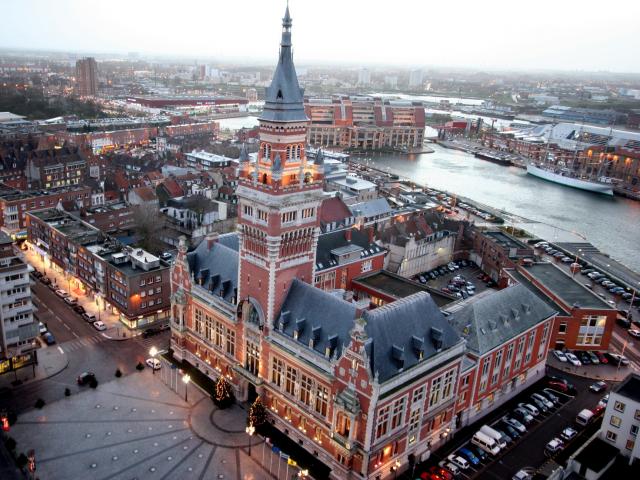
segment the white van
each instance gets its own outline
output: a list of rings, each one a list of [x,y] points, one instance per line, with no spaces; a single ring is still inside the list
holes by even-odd
[[[479,431],[485,435],[489,437],[494,439],[497,443],[500,449],[504,449],[507,445],[502,436],[499,432],[487,425],[483,425]]]
[[[491,455],[495,456],[500,452],[500,448],[498,444],[495,439],[486,435],[479,430],[472,438],[471,443],[477,446]]]
[[[583,409],[576,417],[575,421],[578,425],[585,426],[589,424],[591,420],[594,415],[592,411],[588,409]]]

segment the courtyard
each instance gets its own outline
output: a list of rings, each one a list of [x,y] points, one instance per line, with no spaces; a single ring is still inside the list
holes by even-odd
[[[37,478],[43,479],[165,479],[169,478],[192,479],[226,479],[247,480],[269,478],[285,479],[299,473],[297,467],[289,466],[286,459],[257,435],[251,437],[245,433],[246,411],[238,404],[222,411],[216,408],[209,397],[192,384],[187,385],[187,402],[183,384],[177,385],[174,391],[160,379],[164,376],[145,370],[99,385],[95,390],[87,387],[85,391],[20,415],[10,434],[17,442],[17,453],[35,450]]]

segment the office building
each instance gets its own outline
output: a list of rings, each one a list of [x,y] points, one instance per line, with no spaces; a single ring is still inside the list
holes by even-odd
[[[97,95],[98,89],[98,69],[96,61],[93,57],[87,57],[76,61],[76,89],[79,96],[93,96]]]

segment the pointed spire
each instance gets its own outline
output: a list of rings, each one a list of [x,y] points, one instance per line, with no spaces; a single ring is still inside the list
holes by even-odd
[[[321,148],[318,148],[317,152],[316,153],[315,162],[314,160],[315,165],[324,165],[324,156],[323,152]]]
[[[287,5],[282,22],[282,35],[279,59],[270,86],[266,88],[264,109],[260,119],[268,121],[292,122],[309,121],[304,111],[303,98],[303,90],[299,85],[293,61],[291,35],[292,19]]]

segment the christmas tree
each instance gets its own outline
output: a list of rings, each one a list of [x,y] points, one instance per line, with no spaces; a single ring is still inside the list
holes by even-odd
[[[220,376],[216,382],[214,396],[214,400],[216,404],[219,408],[225,408],[231,405],[233,401],[233,394],[231,386],[222,374]]]
[[[257,397],[251,406],[249,411],[249,415],[247,421],[248,425],[252,425],[257,428],[264,424],[267,419],[267,412],[265,407],[262,402],[260,397]]]

